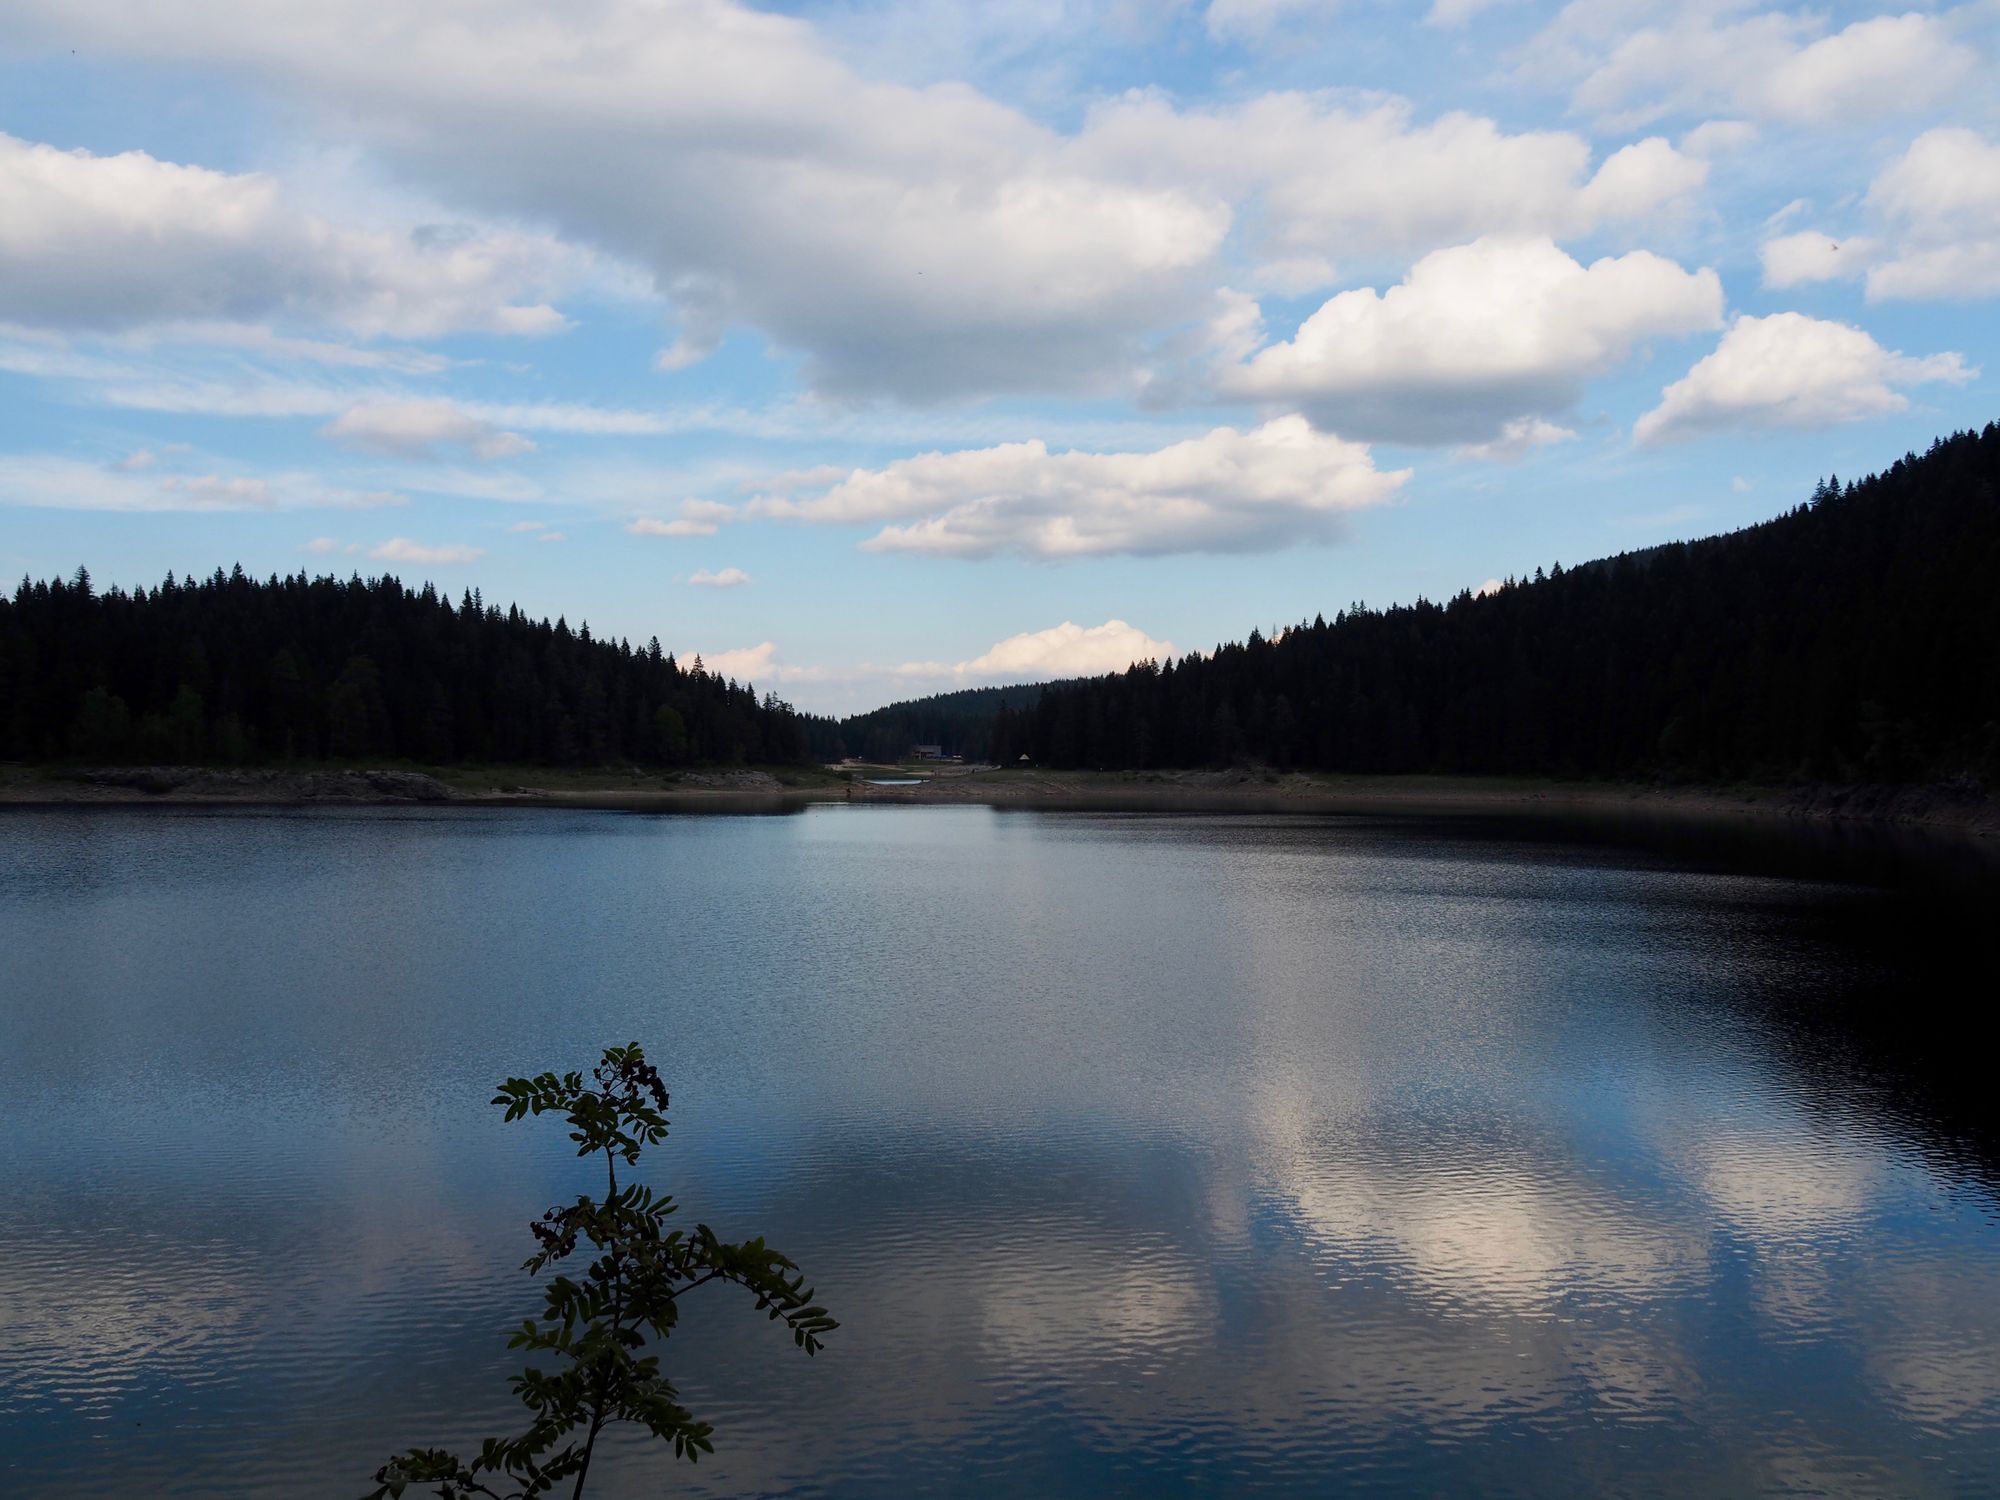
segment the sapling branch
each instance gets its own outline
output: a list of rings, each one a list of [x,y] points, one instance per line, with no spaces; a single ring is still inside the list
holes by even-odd
[[[800,1349],[813,1355],[837,1324],[818,1304],[792,1261],[757,1240],[724,1243],[704,1224],[690,1234],[664,1227],[677,1204],[639,1184],[619,1187],[617,1162],[636,1166],[643,1148],[666,1140],[668,1093],[638,1044],[606,1049],[587,1086],[580,1072],[507,1079],[493,1098],[509,1122],[553,1111],[565,1116],[580,1157],[603,1152],[606,1162],[606,1197],[551,1208],[529,1226],[538,1248],[523,1265],[533,1275],[568,1257],[586,1240],[598,1253],[580,1280],[558,1273],[545,1284],[543,1318],[525,1320],[508,1346],[560,1357],[553,1370],[530,1365],[513,1379],[514,1391],[534,1417],[525,1432],[511,1439],[489,1439],[469,1462],[443,1449],[412,1449],[382,1466],[367,1500],[394,1500],[413,1486],[431,1486],[440,1500],[538,1500],[569,1479],[571,1500],[581,1500],[599,1435],[620,1421],[641,1425],[690,1462],[712,1449],[711,1428],[682,1407],[647,1344],[664,1344],[678,1321],[678,1297],[713,1280],[730,1281],[753,1293],[756,1309],[785,1322]],[[513,1488],[490,1488],[483,1475]]]

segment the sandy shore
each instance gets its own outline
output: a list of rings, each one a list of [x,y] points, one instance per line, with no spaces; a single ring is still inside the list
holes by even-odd
[[[1948,787],[1675,787],[1624,783],[1463,777],[1338,777],[1253,771],[1059,772],[942,768],[930,773],[863,770],[848,778],[818,772],[782,777],[760,770],[693,772],[670,778],[648,775],[511,772],[520,782],[457,769],[434,774],[404,769],[287,770],[155,767],[48,771],[22,767],[0,776],[0,805],[171,804],[542,806],[650,811],[778,809],[821,800],[887,805],[967,805],[1180,811],[1279,811],[1418,816],[1626,817],[1699,820],[1790,819],[1920,827],[1985,838],[2000,836],[2000,806],[1972,789]],[[919,778],[911,785],[876,784],[905,774]]]

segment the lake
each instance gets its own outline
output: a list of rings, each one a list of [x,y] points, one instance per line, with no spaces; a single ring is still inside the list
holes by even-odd
[[[16,810],[0,817],[0,1491],[25,1497],[356,1496],[391,1450],[510,1431],[508,1327],[538,1308],[526,1221],[595,1183],[550,1120],[504,1126],[486,1101],[505,1074],[587,1065],[605,1043],[641,1040],[672,1088],[675,1132],[647,1173],[725,1235],[765,1234],[805,1267],[842,1326],[816,1361],[718,1288],[698,1294],[668,1361],[718,1449],[694,1469],[621,1441],[591,1474],[597,1495],[1989,1495],[2000,1491],[2000,1189],[1969,1022],[1992,1004],[1992,889],[1978,878],[1880,880],[1892,863],[1863,852],[1408,820],[819,805],[787,816],[653,816],[537,810]]]

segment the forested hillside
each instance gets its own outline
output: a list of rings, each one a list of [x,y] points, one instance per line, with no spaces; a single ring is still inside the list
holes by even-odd
[[[0,759],[171,762],[390,758],[580,765],[901,758],[918,742],[976,759],[1070,767],[1190,767],[1247,761],[1334,771],[1796,777],[1875,781],[2000,772],[2000,423],[1943,440],[1860,483],[1823,482],[1809,503],[1758,527],[1513,580],[1494,594],[1376,609],[1358,605],[1281,633],[1099,679],[953,692],[837,720],[812,718],[669,656],[485,604],[383,579],[212,577],[98,593],[88,580],[26,582],[0,604]]]
[[[1898,780],[2000,771],[2000,423],[1945,439],[1860,483],[1823,482],[1810,502],[1761,526],[1513,581],[1496,593],[1379,609],[1357,606],[1265,639],[1258,635],[1200,657],[1047,688],[1031,710],[997,715],[991,753],[1059,767],[1191,767],[1247,760],[1345,772],[1455,772]]]
[[[153,589],[95,591],[83,569],[72,581],[22,582],[11,600],[0,598],[0,759],[197,762],[383,758],[573,765],[800,761],[807,755],[803,722],[787,706],[665,655],[655,639],[642,650],[493,606],[469,591],[456,606],[428,584],[415,591],[394,579],[275,578],[259,583],[239,570]]]
[[[828,762],[850,756],[870,761],[891,762],[905,758],[916,744],[938,744],[946,756],[957,755],[973,761],[988,758],[991,729],[1000,709],[1022,710],[1032,707],[1044,689],[1042,683],[1023,686],[975,688],[901,702],[843,719],[816,717],[805,720],[813,758]]]

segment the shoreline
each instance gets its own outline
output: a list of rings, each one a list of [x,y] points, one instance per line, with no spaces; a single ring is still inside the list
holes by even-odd
[[[944,775],[920,787],[869,787],[856,801],[934,805],[962,804],[1112,810],[1214,812],[1302,812],[1357,816],[1516,818],[1524,820],[1589,819],[1700,824],[1751,823],[1902,830],[1957,839],[2000,841],[2000,803],[1947,786],[1681,786],[1603,781],[1443,776],[1348,776],[1234,772],[1050,773],[1000,773],[1019,780],[1001,783]]]
[[[568,774],[555,785],[538,785],[467,771],[426,772],[391,768],[289,770],[147,767],[53,771],[28,767],[0,773],[0,806],[517,806],[635,811],[756,810],[798,807],[817,802],[923,806],[976,805],[1049,809],[1212,812],[1304,812],[1376,816],[1617,817],[1701,821],[1774,820],[1911,828],[1982,840],[2000,837],[2000,805],[1983,795],[1952,786],[1670,786],[1616,782],[1434,776],[1329,776],[1251,771],[1065,772],[941,769],[910,785],[877,785],[820,773],[792,781],[762,770],[691,772],[675,778]],[[509,770],[508,776],[535,777],[533,770]]]

